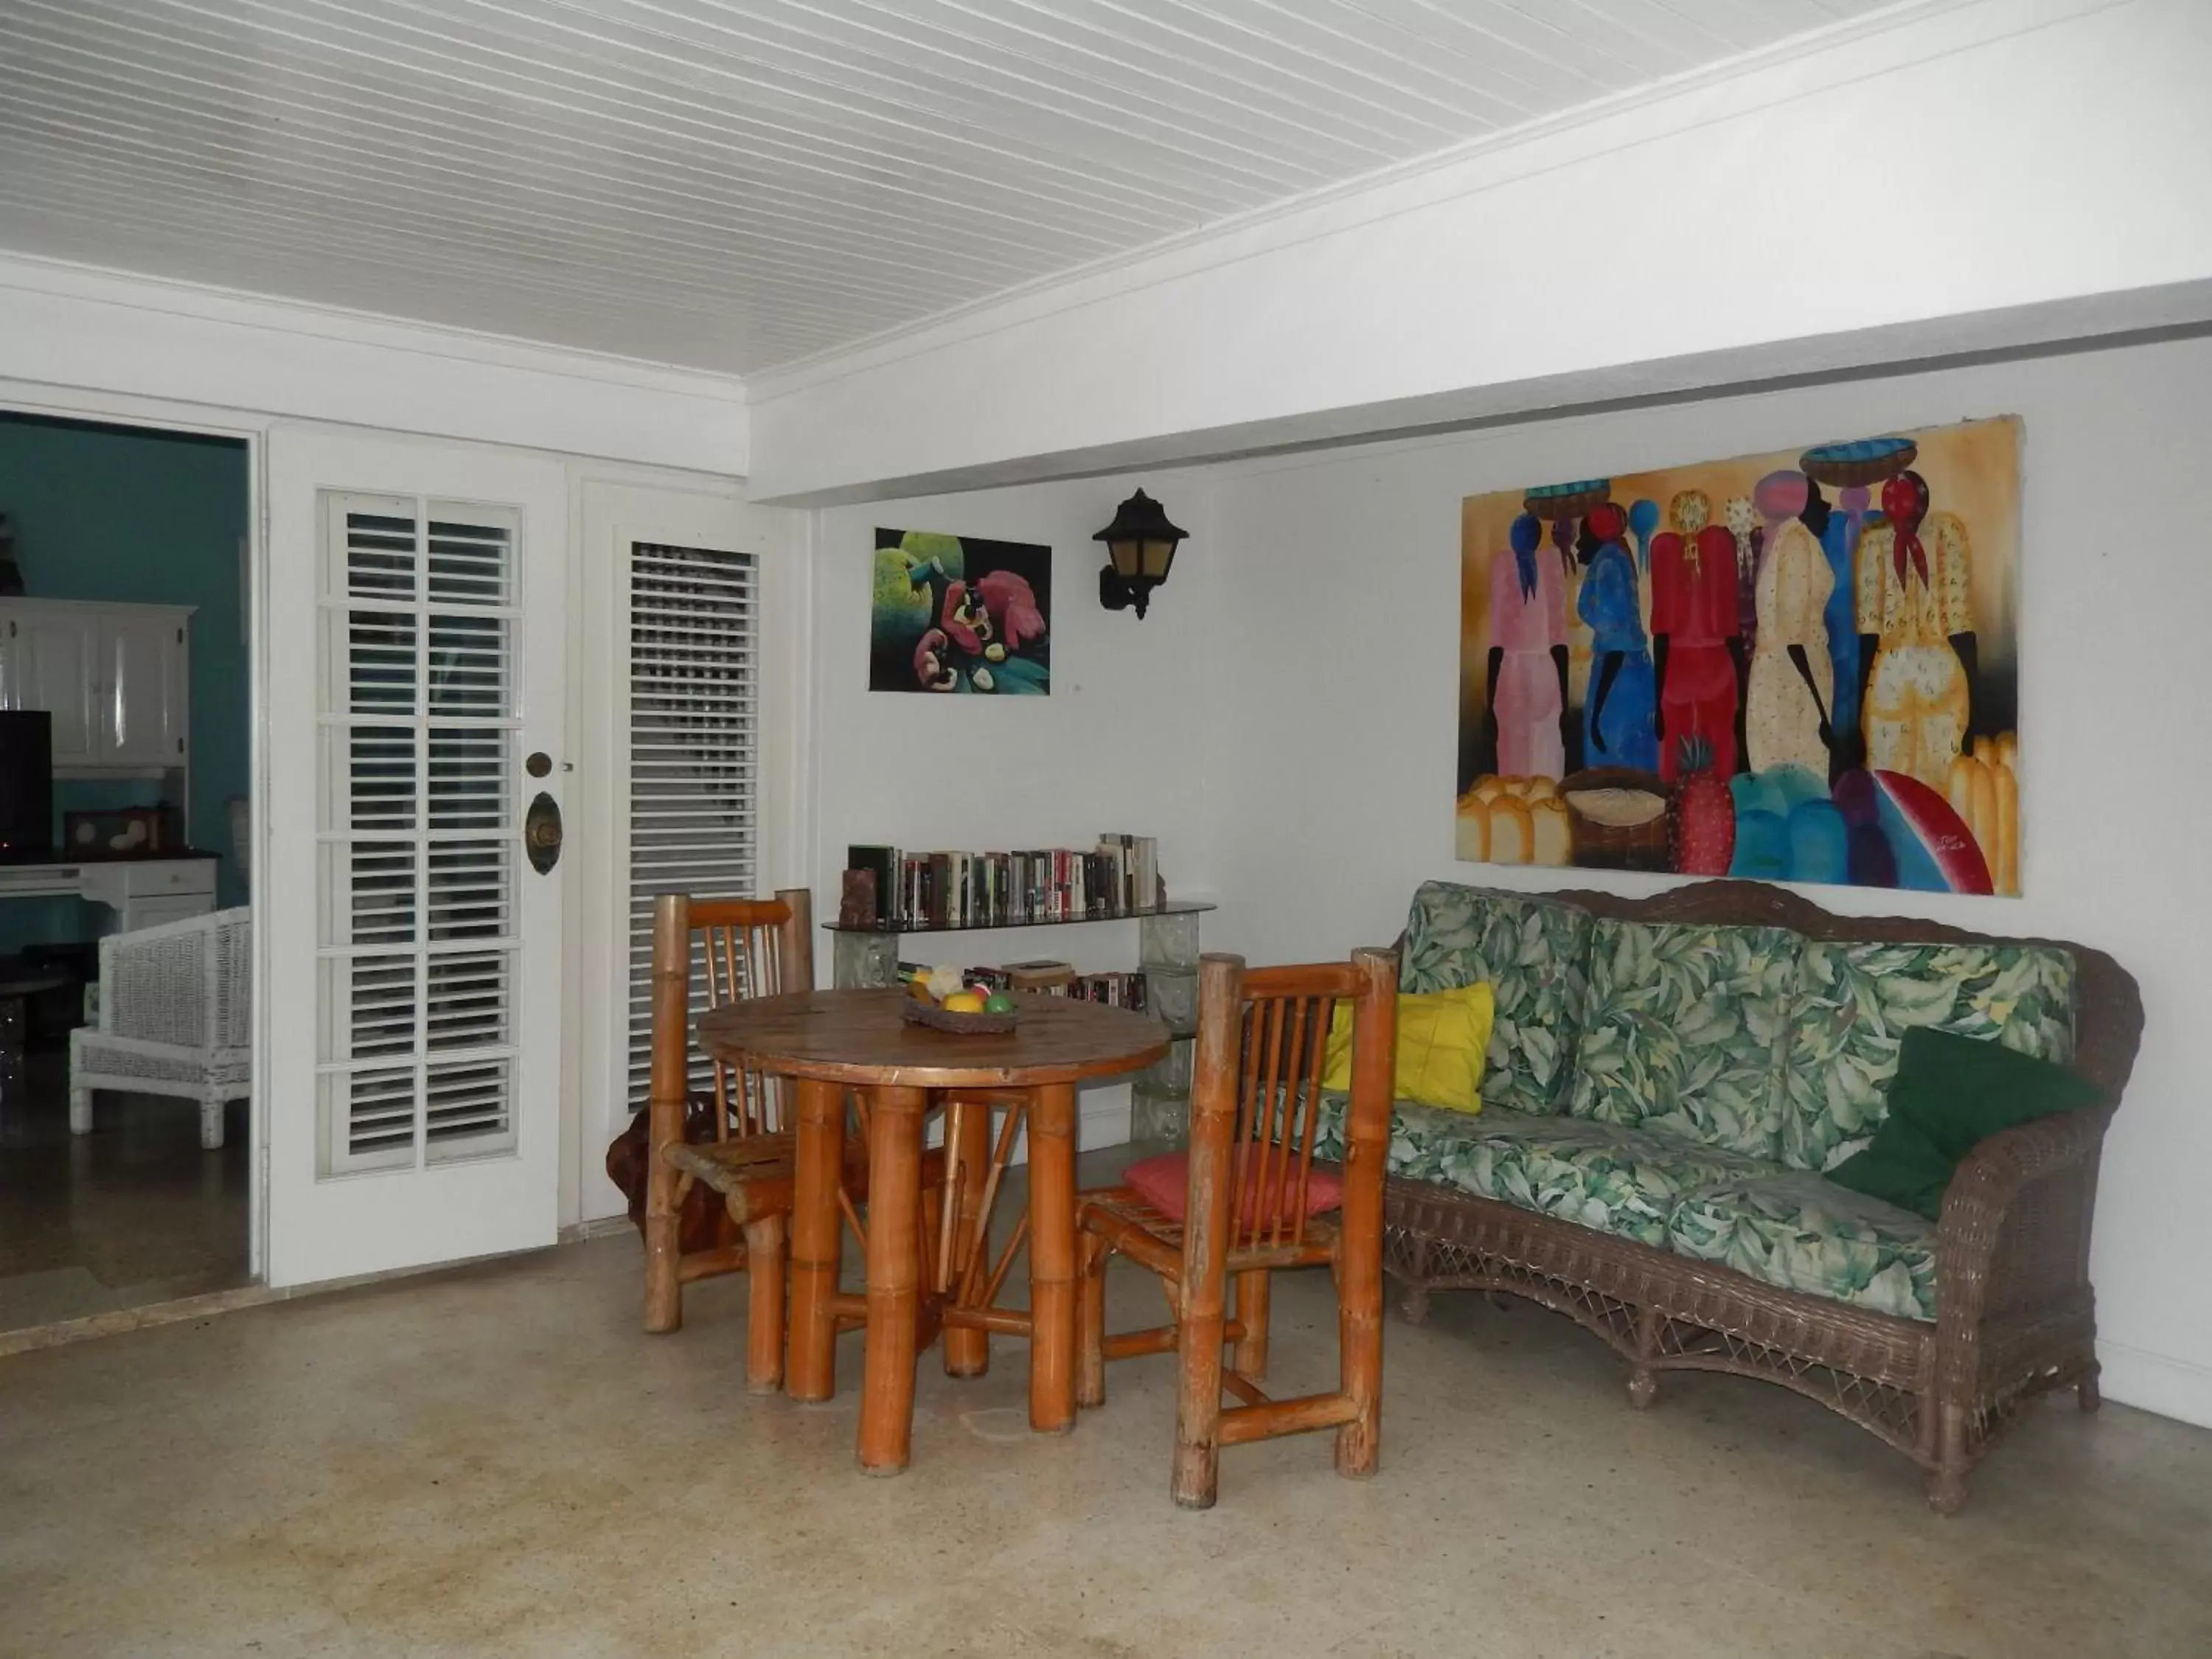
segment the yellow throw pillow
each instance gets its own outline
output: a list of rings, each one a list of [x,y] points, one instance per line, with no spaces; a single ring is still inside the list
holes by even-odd
[[[1462,988],[1427,994],[1401,994],[1396,1001],[1396,1098],[1472,1114],[1480,1110],[1480,1088],[1494,1013],[1494,992],[1487,981]],[[1351,1085],[1353,1009],[1350,1003],[1339,1003],[1326,1043],[1323,1088],[1346,1091]]]

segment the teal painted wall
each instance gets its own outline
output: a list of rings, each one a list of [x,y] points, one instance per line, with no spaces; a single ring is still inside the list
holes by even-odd
[[[0,415],[0,508],[14,523],[16,558],[28,597],[192,605],[191,678],[191,811],[186,831],[193,846],[221,853],[217,901],[225,907],[246,902],[246,889],[232,849],[226,802],[249,791],[251,714],[245,617],[241,615],[241,544],[248,529],[251,493],[247,453],[241,442]],[[0,945],[13,949],[27,938],[65,939],[91,934],[73,901],[44,908],[24,902],[0,906]],[[150,781],[56,784],[57,810],[152,802],[159,790]]]

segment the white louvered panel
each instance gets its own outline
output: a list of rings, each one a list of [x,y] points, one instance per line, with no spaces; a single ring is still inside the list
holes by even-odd
[[[455,953],[436,955],[429,958],[426,1022],[427,1046],[432,1049],[463,1049],[501,1046],[510,1042],[512,1029],[508,991],[514,976],[511,953]]]
[[[430,829],[434,834],[459,831],[496,831],[505,822],[510,778],[511,740],[507,731],[433,723],[428,732],[427,805]]]
[[[426,1068],[426,1159],[433,1163],[462,1157],[480,1155],[488,1142],[511,1138],[512,1060],[504,1057],[460,1063],[434,1063]]]
[[[1765,52],[1880,11],[1900,23],[1916,9],[1896,0],[11,0],[1,8],[0,247],[706,368],[752,374],[1313,191]],[[480,581],[497,555],[442,532],[432,568],[409,573],[447,599]],[[416,601],[425,592],[388,587],[361,596]]]
[[[324,1174],[349,1174],[507,1151],[514,1146],[513,1077],[519,921],[514,813],[517,525],[510,510],[404,498],[326,494],[321,724]]]
[[[757,564],[750,554],[635,543],[630,550],[628,681],[630,703],[629,757],[629,1099],[634,1109],[646,1103],[650,1050],[650,971],[653,900],[659,893],[680,892],[700,897],[750,897],[756,892]],[[710,1070],[695,1055],[694,1086],[710,1089]],[[694,998],[704,981],[698,948],[694,947]]]
[[[512,891],[514,850],[507,840],[452,843],[432,842],[428,854],[428,924],[431,939],[443,941],[510,938],[515,932]]]
[[[409,948],[420,938],[421,858],[412,840],[344,844],[325,849],[325,882],[347,896],[341,927],[325,931],[325,945],[348,944],[357,948]]]
[[[363,609],[348,613],[348,684],[351,711],[362,714],[385,713],[408,714],[416,711],[416,658],[417,638],[414,617]]]
[[[412,1164],[416,1115],[417,1079],[415,1066],[397,1070],[365,1070],[323,1078],[325,1113],[339,1113],[347,1127],[343,1147],[346,1168],[361,1169]]]

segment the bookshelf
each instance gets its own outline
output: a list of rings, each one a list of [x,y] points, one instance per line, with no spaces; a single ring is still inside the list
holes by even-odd
[[[909,936],[1006,931],[1033,927],[1080,927],[1134,920],[1139,931],[1138,967],[1146,975],[1150,1011],[1166,1024],[1174,1036],[1167,1057],[1133,1076],[1131,1135],[1137,1139],[1182,1139],[1187,1133],[1188,1103],[1192,1074],[1200,942],[1199,917],[1217,906],[1203,901],[1170,901],[1158,905],[1103,915],[1016,921],[932,924],[927,921],[823,925],[832,936],[834,983],[839,988],[883,988],[897,984],[901,940]]]

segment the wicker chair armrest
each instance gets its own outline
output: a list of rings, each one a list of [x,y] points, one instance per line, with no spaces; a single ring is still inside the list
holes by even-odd
[[[2113,1112],[2106,1106],[2053,1115],[2002,1131],[1979,1143],[1958,1166],[1945,1193],[1937,1232],[1938,1347],[1947,1352],[1944,1364],[1971,1367],[1976,1337],[1986,1312],[2068,1296],[2087,1285],[2088,1226],[2103,1140]],[[2028,1225],[2027,1199],[2052,1199],[2041,1219],[2054,1236],[2034,1239],[2033,1249],[1999,1250],[2008,1223]]]

